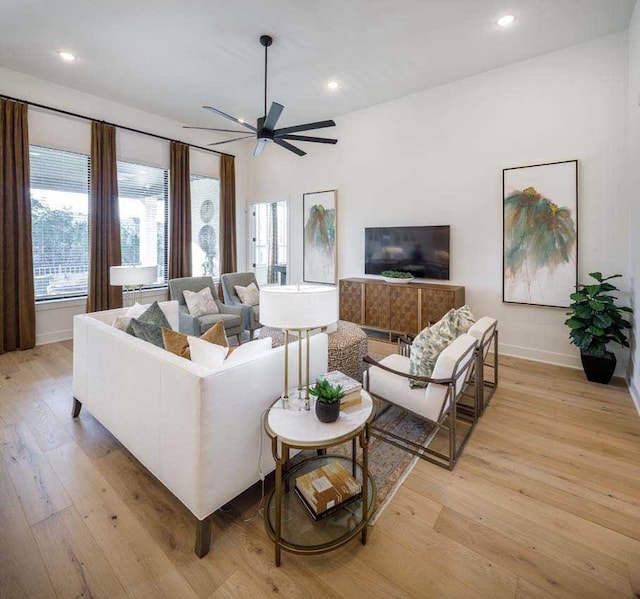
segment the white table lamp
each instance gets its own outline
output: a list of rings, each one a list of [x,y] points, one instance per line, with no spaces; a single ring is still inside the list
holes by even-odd
[[[158,269],[157,265],[149,266],[114,266],[110,267],[110,285],[115,286],[120,286],[127,290],[132,290],[132,295],[131,304],[135,303],[135,294],[137,289],[139,290],[144,285],[148,285],[156,282],[158,277]]]
[[[288,357],[289,331],[296,331],[298,335],[298,390],[302,392],[302,335],[306,335],[306,388],[304,402],[304,407],[308,410],[310,406],[309,391],[309,368],[310,330],[332,324],[338,320],[338,296],[336,287],[315,285],[291,285],[283,286],[262,287],[260,291],[260,321],[262,325],[284,329],[285,357],[284,388],[282,396],[283,405],[287,405],[289,396],[288,381]]]

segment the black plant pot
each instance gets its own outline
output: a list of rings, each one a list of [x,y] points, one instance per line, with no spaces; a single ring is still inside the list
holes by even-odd
[[[604,384],[608,384],[612,379],[617,363],[617,359],[613,353],[607,351],[604,356],[598,356],[581,351],[581,359],[584,371],[589,381]]]
[[[321,402],[316,399],[315,406],[315,412],[318,419],[319,420],[324,423],[330,423],[334,422],[338,419],[340,412],[340,402],[328,403]]]

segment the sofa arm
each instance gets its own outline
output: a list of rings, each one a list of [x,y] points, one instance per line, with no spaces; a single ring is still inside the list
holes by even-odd
[[[199,336],[199,325],[197,322],[197,318],[191,315],[187,310],[186,306],[180,306],[179,319],[179,331],[184,334],[195,336]]]

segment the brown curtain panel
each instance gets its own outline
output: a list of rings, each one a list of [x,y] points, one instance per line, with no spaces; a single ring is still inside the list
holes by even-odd
[[[116,152],[116,129],[111,125],[92,121],[91,140],[91,170],[89,216],[89,285],[87,303],[87,311],[92,312],[122,307],[122,288],[111,286],[109,282],[110,267],[121,265],[121,241],[119,209]]]
[[[170,153],[170,214],[169,267],[169,279],[192,276],[191,249],[191,204],[190,179],[189,146],[183,143],[171,142]]]
[[[235,182],[235,157],[228,155],[222,155],[220,159],[220,274],[236,272],[237,268],[236,225],[236,205]]]
[[[0,99],[0,354],[14,350],[32,348],[35,344],[35,310],[32,245],[28,127],[28,105],[7,100]]]

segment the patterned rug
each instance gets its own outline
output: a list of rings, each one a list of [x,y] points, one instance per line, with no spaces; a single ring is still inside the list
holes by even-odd
[[[372,435],[369,444],[369,470],[375,482],[377,493],[376,506],[369,525],[374,524],[409,474],[419,458],[386,442]],[[376,426],[390,431],[414,442],[424,445],[435,431],[435,426],[406,412],[392,405],[376,420]],[[351,457],[351,442],[330,449],[329,453]],[[380,406],[382,402],[376,401],[376,405]],[[360,457],[361,450],[357,453]]]

